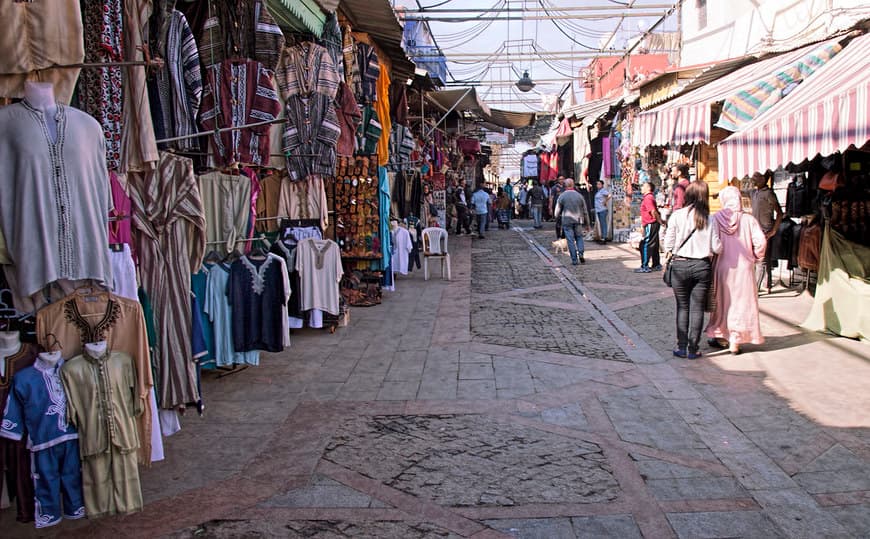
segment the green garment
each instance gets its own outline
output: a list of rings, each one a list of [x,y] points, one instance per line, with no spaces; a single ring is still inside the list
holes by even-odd
[[[812,309],[802,327],[814,331],[829,331],[835,334],[851,338],[859,338],[866,342],[870,342],[870,248],[847,240],[844,236],[827,226],[822,241],[817,286]]]
[[[136,370],[131,356],[121,352],[106,352],[100,357],[93,357],[86,351],[64,363],[61,369],[61,377],[67,397],[67,417],[78,428],[81,459],[111,451],[113,447],[123,453],[131,453],[138,450],[140,443],[135,418],[142,414],[142,400],[136,397]]]

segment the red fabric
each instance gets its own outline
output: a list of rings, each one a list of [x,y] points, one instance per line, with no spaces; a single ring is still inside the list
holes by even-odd
[[[554,152],[553,153],[545,152],[540,155],[541,162],[539,179],[543,182],[548,182],[557,179],[558,175],[558,154]]]
[[[640,207],[641,218],[643,226],[649,224],[656,222],[655,212],[657,208],[654,195],[651,193],[646,193],[643,197]]]
[[[341,132],[336,145],[336,151],[337,155],[350,156],[354,155],[355,138],[357,129],[363,118],[352,91],[347,84],[341,82],[336,99],[336,112]]]

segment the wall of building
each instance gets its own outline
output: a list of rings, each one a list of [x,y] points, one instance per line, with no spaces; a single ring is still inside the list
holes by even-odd
[[[773,50],[788,50],[809,42],[820,40],[840,30],[848,29],[862,19],[870,17],[870,3],[862,0],[684,0],[681,12],[681,23],[683,35],[680,66],[689,66]]]
[[[589,64],[585,87],[585,101],[590,101],[606,97],[616,97],[622,94],[624,86],[625,71],[627,67],[631,84],[647,78],[653,74],[664,72],[670,65],[669,54],[635,54],[625,61],[618,57],[604,57],[596,59]],[[613,68],[618,61],[619,65]]]

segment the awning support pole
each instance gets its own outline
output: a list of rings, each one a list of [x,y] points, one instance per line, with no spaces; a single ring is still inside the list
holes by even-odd
[[[467,89],[465,93],[453,104],[431,128],[426,134],[424,138],[428,139],[440,123],[442,123],[446,118],[459,104],[473,89],[473,87]]]

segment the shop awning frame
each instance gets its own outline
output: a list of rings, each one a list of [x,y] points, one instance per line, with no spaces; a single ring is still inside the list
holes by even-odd
[[[483,121],[503,128],[514,129],[534,124],[536,114],[492,109],[480,99],[474,87],[467,88],[455,88],[428,93],[427,98],[443,111],[447,111],[438,123],[440,124],[447,115],[454,110],[467,111],[472,113]]]
[[[852,145],[860,148],[870,140],[870,71],[867,67],[867,60],[870,56],[870,33],[854,39],[836,56],[769,110],[745,126],[743,130],[730,136],[718,144],[719,164],[719,177],[725,181],[734,177],[741,178],[752,173],[775,169],[790,163],[799,164],[818,155],[828,155],[848,149]]]

